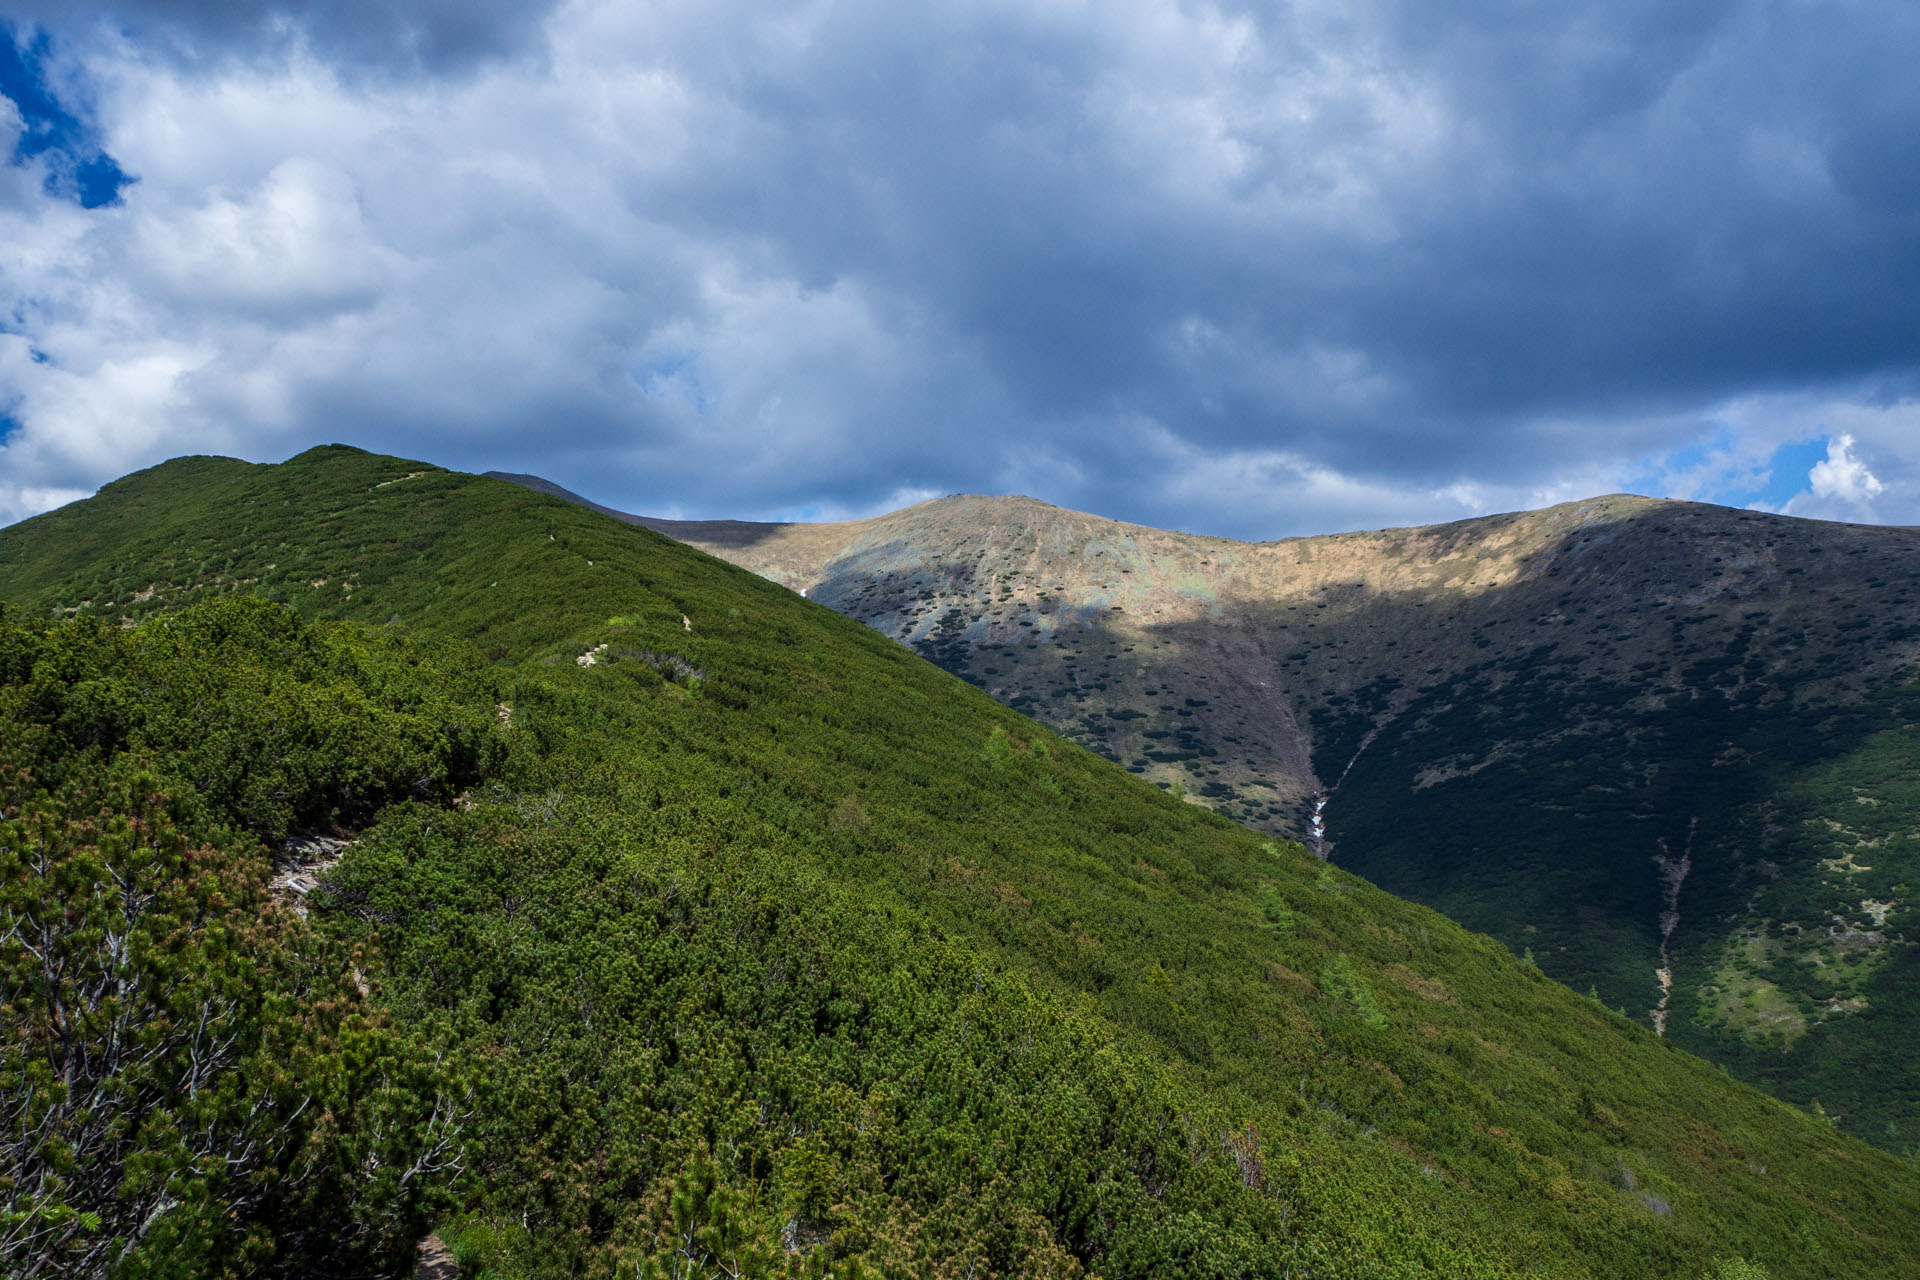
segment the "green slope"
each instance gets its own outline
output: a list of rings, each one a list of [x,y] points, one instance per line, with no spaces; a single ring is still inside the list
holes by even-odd
[[[336,822],[358,835],[313,901],[309,928],[367,957],[372,1002],[404,1045],[439,1046],[469,1079],[465,1171],[434,1201],[474,1263],[506,1275],[617,1274],[703,1255],[766,1272],[864,1265],[887,1274],[1702,1276],[1747,1258],[1773,1276],[1906,1275],[1920,1247],[1920,1173],[1742,1084],[1551,981],[1495,944],[1272,839],[1181,803],[1016,715],[865,627],[662,537],[503,483],[337,448],[271,467],[193,458],[127,478],[89,500],[0,532],[0,596],[34,620],[78,612],[139,626],[30,622],[5,673],[42,770],[67,758],[144,760],[239,866],[285,828]],[[381,632],[289,632],[270,612],[205,602],[241,593]],[[344,791],[333,779],[372,754],[384,762]]]
[[[1696,675],[1698,687],[1667,692],[1593,675],[1576,655],[1545,650],[1521,661],[1493,661],[1424,688],[1359,757],[1328,815],[1343,835],[1337,860],[1537,956],[1550,973],[1628,1005],[1639,1019],[1662,1013],[1669,1037],[1804,1106],[1817,1100],[1852,1132],[1909,1153],[1920,1145],[1920,987],[1915,986],[1913,798],[1905,782],[1920,765],[1920,691],[1895,680],[1828,704],[1767,696],[1792,681],[1756,680],[1736,689],[1737,660]],[[1673,993],[1662,1010],[1656,973],[1669,973]]]
[[[1278,833],[1309,837],[1334,861],[1535,957],[1545,970],[1795,1103],[1819,1106],[1850,1133],[1920,1157],[1919,854],[1899,778],[1920,772],[1920,529],[1835,524],[1683,502],[1616,496],[1435,526],[1249,544],[1141,528],[1020,499],[955,496],[845,525],[644,521],[859,618],[1069,737],[1228,816]]]

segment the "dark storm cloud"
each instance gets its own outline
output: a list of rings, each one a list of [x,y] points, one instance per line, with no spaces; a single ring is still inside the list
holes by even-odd
[[[1920,9],[1838,0],[1280,4],[301,3],[236,8],[129,0],[45,17],[51,31],[119,71],[126,144],[144,180],[125,244],[72,258],[75,299],[106,274],[139,303],[107,311],[122,336],[136,312],[154,334],[194,335],[192,351],[154,339],[144,394],[170,421],[262,424],[236,431],[262,452],[365,423],[362,442],[517,471],[543,471],[600,499],[694,514],[864,510],[919,490],[1024,490],[1127,517],[1244,533],[1389,522],[1579,495],[1629,483],[1701,496],[1811,492],[1867,517],[1920,519]],[[60,404],[126,407],[75,356]],[[46,391],[22,395],[16,441],[54,420]],[[1769,471],[1775,459],[1823,458],[1825,479]],[[160,95],[173,133],[147,129],[140,94]],[[288,111],[284,151],[247,116]]]
[[[1835,382],[1912,367],[1920,302],[1920,225],[1909,215],[1916,190],[1915,19],[1902,9],[1715,2],[1573,8],[1527,4],[1361,6],[1347,25],[1248,9],[1258,47],[1203,86],[1108,37],[1016,12],[963,18],[839,8],[803,60],[743,65],[723,39],[708,66],[690,41],[675,66],[699,83],[722,83],[741,119],[722,147],[639,196],[650,212],[770,242],[803,281],[854,275],[925,302],[973,342],[1016,404],[1037,419],[1104,432],[1111,407],[1126,406],[1218,447],[1296,441],[1339,467],[1419,473],[1468,452],[1462,471],[1525,469],[1508,440],[1472,459],[1474,441],[1518,433],[1535,449],[1580,449],[1528,420],[1652,416],[1758,388]],[[1163,103],[1203,94],[1236,161],[1206,192],[1171,189],[1166,155],[1131,155],[1140,138],[1114,113],[1133,77]],[[1321,216],[1345,179],[1365,188],[1353,223]],[[1290,82],[1307,82],[1295,117],[1274,119],[1272,101],[1299,93]],[[1324,86],[1329,52],[1348,61]]]
[[[336,62],[346,74],[461,71],[494,59],[536,50],[540,25],[557,0],[86,0],[23,0],[18,9],[24,16],[56,31],[77,32],[93,22],[105,22],[148,49],[200,65],[281,52],[296,41],[316,56]]]
[[[1670,405],[1769,383],[1792,385],[1912,367],[1920,265],[1920,223],[1887,213],[1908,180],[1898,165],[1920,118],[1909,68],[1920,38],[1911,10],[1851,10],[1851,25],[1834,6],[1713,5],[1666,43],[1659,40],[1662,11],[1625,15],[1632,25],[1560,43],[1603,52],[1569,60],[1532,32],[1514,36],[1492,23],[1467,59],[1439,63],[1437,82],[1454,87],[1493,145],[1461,150],[1462,165],[1445,188],[1431,191],[1424,224],[1382,258],[1355,303],[1371,348],[1402,351],[1425,403],[1475,414]],[[1620,78],[1606,64],[1643,51],[1649,56]]]

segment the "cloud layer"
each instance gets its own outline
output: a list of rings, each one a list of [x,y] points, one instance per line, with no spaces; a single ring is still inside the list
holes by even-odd
[[[1628,488],[1840,517],[1920,523],[1920,83],[1920,16],[1900,6],[1691,0],[1588,6],[1362,4],[1002,3],[451,3],[184,5],[128,0],[44,11],[13,33],[44,89],[138,182],[91,210],[48,181],[72,150],[15,148],[0,188],[0,519],[16,518],[167,455],[213,451],[270,459],[337,439],[467,467],[539,472],[614,506],[684,515],[850,514],[930,491],[1013,491],[1152,523],[1253,537],[1438,519]],[[0,102],[0,149],[32,123]]]

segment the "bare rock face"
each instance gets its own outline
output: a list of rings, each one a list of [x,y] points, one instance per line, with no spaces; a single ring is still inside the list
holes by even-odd
[[[306,910],[303,899],[319,885],[321,877],[338,862],[350,841],[344,838],[314,835],[293,837],[281,845],[274,859],[274,874],[270,882],[272,888],[291,900],[296,910],[304,917]]]

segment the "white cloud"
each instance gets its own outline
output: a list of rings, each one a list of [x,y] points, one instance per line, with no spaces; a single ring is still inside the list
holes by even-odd
[[[92,491],[85,489],[55,489],[10,485],[0,482],[0,523],[9,522],[45,512],[89,496]]]
[[[1868,503],[1882,492],[1885,486],[1854,454],[1854,437],[1843,433],[1829,441],[1827,458],[1813,467],[1809,474],[1812,492],[1816,498],[1859,504]]]
[[[1155,502],[1206,515],[1206,521],[1192,530],[1260,540],[1314,533],[1422,525],[1573,501],[1618,488],[1604,470],[1583,469],[1545,484],[1500,484],[1457,477],[1441,484],[1407,483],[1390,477],[1349,474],[1289,450],[1214,451],[1182,438],[1155,422],[1138,422],[1129,433],[1137,452],[1135,470],[1146,479],[1126,496],[1134,505],[1131,514],[1106,509],[1101,512],[1152,523]]]
[[[176,453],[220,450],[265,460],[333,438],[469,467],[539,472],[614,506],[701,515],[868,511],[900,494],[1007,488],[1132,518],[1256,536],[1447,518],[1624,488],[1637,465],[1726,418],[1727,446],[1660,479],[1669,492],[1709,496],[1821,422],[1851,435],[1880,492],[1840,472],[1806,499],[1912,520],[1920,458],[1905,315],[1920,281],[1874,267],[1913,261],[1807,175],[1767,158],[1825,145],[1825,85],[1795,79],[1800,48],[1845,38],[1878,48],[1868,20],[1770,36],[1735,4],[1720,22],[1645,7],[1573,20],[1468,6],[1445,25],[1391,2],[1247,8],[1142,0],[1114,4],[746,4],[736,0],[484,5],[466,43],[448,3],[374,6],[433,46],[368,72],[351,23],[287,0],[272,23],[203,4],[143,45],[170,7],[120,0],[124,20],[54,27],[74,85],[89,84],[106,150],[140,179],[117,208],[85,212],[40,192],[33,167],[0,167],[0,407],[22,425],[0,450],[1,518]],[[1845,310],[1860,338],[1809,358],[1803,297]],[[1762,103],[1752,127],[1700,101]]]
[[[1813,465],[1808,474],[1809,491],[1790,501],[1783,509],[1786,514],[1833,520],[1881,522],[1887,518],[1877,507],[1888,487],[1855,452],[1856,441],[1851,433],[1842,432],[1828,437],[1826,458]]]
[[[405,260],[369,234],[352,179],[331,165],[297,157],[279,161],[252,189],[232,195],[214,192],[188,209],[157,209],[137,222],[128,251],[152,288],[170,295],[168,302],[185,311],[214,312],[235,320],[254,316],[291,325],[368,306],[382,294]]]
[[[1892,391],[1883,383],[1873,382],[1818,391],[1772,391],[1726,400],[1701,412],[1656,420],[1655,427],[1671,443],[1628,474],[1625,486],[1658,496],[1738,505],[1754,510],[1816,518],[1884,523],[1920,523],[1920,396]]]
[[[792,508],[757,513],[757,518],[773,521],[818,522],[856,521],[882,515],[944,496],[943,492],[932,488],[903,486],[885,494],[875,501],[858,506],[848,506],[840,504],[811,504]]]

